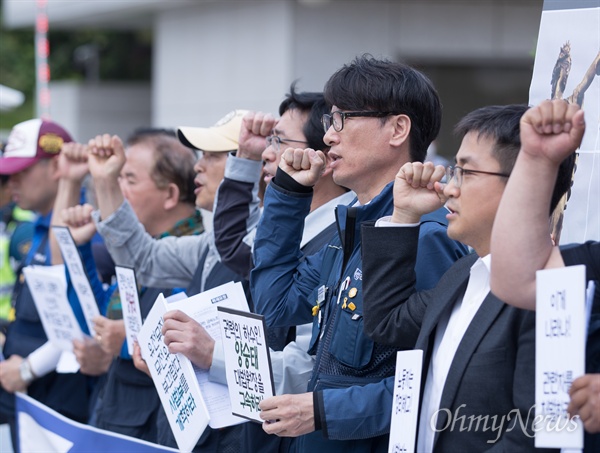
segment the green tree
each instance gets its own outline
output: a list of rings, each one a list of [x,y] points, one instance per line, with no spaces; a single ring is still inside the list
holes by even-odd
[[[50,22],[49,39],[50,52],[49,61],[51,80],[82,80],[86,77],[84,68],[77,64],[74,58],[75,50],[84,45],[92,45],[98,49],[99,59],[98,80],[150,80],[151,72],[151,31],[145,31],[65,30],[53,30]],[[25,103],[18,108],[8,112],[0,112],[0,130],[8,130],[17,123],[35,117],[35,46],[33,29],[10,30],[0,27],[0,83],[23,92],[26,97]],[[0,23],[2,23],[2,0],[0,0]]]

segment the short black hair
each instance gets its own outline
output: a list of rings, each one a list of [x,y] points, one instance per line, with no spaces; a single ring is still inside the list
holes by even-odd
[[[308,115],[308,117],[303,127],[303,132],[310,148],[325,151],[330,148],[323,142],[324,132],[321,120],[323,115],[329,113],[330,108],[325,101],[324,96],[322,92],[300,92],[296,91],[296,81],[290,86],[290,91],[282,102],[279,107],[279,114],[280,116],[290,109],[299,111]]]
[[[334,105],[343,110],[391,112],[395,114],[404,114],[411,119],[411,128],[409,136],[410,154],[411,161],[424,161],[429,146],[439,133],[441,122],[442,108],[438,93],[430,80],[421,72],[403,63],[382,59],[376,59],[369,53],[357,57],[349,64],[345,65],[330,77],[325,86],[324,93],[326,101],[330,107]]]
[[[455,128],[455,133],[459,136],[463,137],[470,132],[476,133],[478,137],[488,138],[496,142],[491,152],[500,165],[500,171],[509,175],[512,171],[521,147],[520,132],[520,119],[529,108],[527,104],[512,104],[510,105],[495,105],[479,108],[469,113],[459,121]],[[575,161],[575,154],[571,154],[560,165],[557,179],[551,201],[550,214],[554,211],[562,196],[570,189]]]

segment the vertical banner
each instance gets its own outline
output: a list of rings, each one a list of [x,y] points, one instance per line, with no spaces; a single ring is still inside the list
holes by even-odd
[[[600,0],[545,0],[541,20],[529,101],[530,105],[535,105],[546,99],[561,99],[580,105],[585,110],[586,130],[578,155],[572,189],[564,210],[564,219],[559,213],[555,213],[555,222],[559,227],[560,243],[583,242],[590,240],[597,240],[600,236],[600,34]]]
[[[64,274],[64,266],[28,266],[22,269],[48,340],[64,351],[73,351],[72,339],[83,339],[83,334],[67,298],[66,285]]]
[[[142,321],[138,290],[134,269],[121,266],[115,266],[115,270],[121,302],[123,317],[126,333],[127,346],[129,355],[133,355],[133,344],[137,339],[137,335],[140,330],[142,325]]]
[[[165,344],[162,329],[164,322],[163,316],[167,309],[167,302],[161,293],[156,300],[138,334],[138,340],[143,358],[146,362],[179,449],[184,452],[191,452],[209,422],[209,414],[202,396],[191,362],[181,354],[171,354]]]
[[[536,448],[583,448],[583,425],[578,417],[570,420],[567,413],[567,409],[570,399],[568,392],[573,381],[585,373],[586,294],[585,287],[585,266],[581,265],[538,271],[536,277],[536,354],[535,417],[533,426]]]
[[[262,423],[264,421],[259,417],[260,410],[258,406],[262,400],[274,395],[274,386],[268,345],[266,339],[266,330],[263,316],[218,306],[226,366],[226,375],[233,414],[242,417]]]
[[[390,435],[388,453],[414,453],[416,446],[416,437],[418,420],[423,356],[423,350],[397,351],[396,369]]]
[[[97,303],[86,272],[84,268],[80,254],[70,232],[67,227],[53,226],[52,230],[55,236],[66,266],[69,272],[73,287],[76,293],[84,315],[90,336],[95,337],[94,323],[93,319],[100,314]]]

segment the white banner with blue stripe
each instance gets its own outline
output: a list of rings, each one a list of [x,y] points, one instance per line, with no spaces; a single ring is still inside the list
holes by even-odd
[[[16,402],[17,427],[19,434],[20,449],[14,449],[23,453],[60,453],[75,452],[79,453],[118,452],[153,453],[178,452],[177,450],[122,435],[99,429],[70,420],[46,406],[24,394],[16,393]]]

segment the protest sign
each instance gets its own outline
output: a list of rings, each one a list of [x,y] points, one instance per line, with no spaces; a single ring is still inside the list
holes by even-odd
[[[125,325],[127,345],[129,355],[133,355],[133,344],[137,339],[137,335],[142,326],[141,310],[139,300],[138,288],[136,281],[134,269],[121,266],[115,266],[115,272],[117,280],[123,316],[123,320]]]
[[[396,367],[390,436],[388,453],[410,453],[415,451],[416,443],[416,434],[418,418],[423,354],[422,350],[397,351]]]
[[[23,268],[23,272],[48,340],[64,351],[72,351],[72,339],[83,339],[83,334],[67,298],[64,266],[58,266],[28,266]]]
[[[568,419],[567,408],[570,400],[569,391],[572,381],[585,373],[585,302],[585,266],[581,265],[538,271],[536,275],[536,337],[535,416],[532,428],[535,433],[535,448],[583,448],[583,426],[580,419]]]
[[[138,334],[138,340],[143,358],[147,364],[178,446],[183,452],[191,452],[209,422],[209,414],[199,388],[191,362],[181,354],[171,354],[165,344],[162,329],[164,322],[163,316],[167,309],[167,303],[161,293],[156,300]]]
[[[95,336],[93,319],[99,315],[98,305],[93,292],[86,272],[83,265],[82,260],[76,245],[67,227],[52,226],[52,230],[55,236],[61,252],[65,264],[69,272],[72,284],[78,298],[91,336]]]
[[[269,350],[266,339],[266,329],[263,316],[222,307],[218,307],[226,366],[226,373],[233,414],[262,423],[259,415],[260,411],[258,405],[264,399],[274,395],[273,377],[271,368]]]
[[[181,310],[202,325],[215,342],[215,348],[222,348],[221,333],[217,306],[223,306],[248,311],[247,301],[241,283],[230,282],[186,299],[167,304],[167,310]],[[227,385],[209,380],[209,371],[194,366],[194,371],[210,416],[210,428],[217,429],[247,421],[232,414],[229,392]]]

